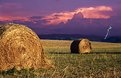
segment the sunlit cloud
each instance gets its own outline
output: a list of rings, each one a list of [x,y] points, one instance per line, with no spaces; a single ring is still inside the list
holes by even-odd
[[[83,18],[87,18],[100,19],[107,19],[111,17],[110,13],[109,15],[108,13],[112,11],[113,11],[111,7],[107,6],[99,6],[95,7],[87,7],[79,8],[75,10],[71,11],[66,11],[58,13],[53,13],[49,15],[47,15],[39,19],[46,21],[47,22],[43,24],[51,25],[49,24],[53,24],[55,25],[64,22],[62,23],[67,23],[69,19],[70,21],[74,16],[75,15],[79,13],[81,13],[83,16]],[[22,7],[22,5],[14,3],[3,3],[5,4],[1,4],[0,7],[0,12],[1,10],[0,15],[0,21],[7,21],[5,20],[10,21],[15,20],[28,21],[32,21],[32,19],[28,18],[27,18],[28,16],[26,15],[32,16],[33,14],[33,12],[31,12],[27,13],[29,12],[25,10],[24,12],[24,7]]]
[[[112,8],[107,6],[97,6],[99,7],[94,7],[84,8],[80,8],[74,11],[78,13],[79,12],[81,12],[83,14],[84,18],[98,18],[96,19],[101,18],[105,19],[110,18],[110,15],[103,14],[102,12],[107,12],[112,11]]]
[[[17,20],[26,21],[30,20],[26,17],[25,17],[21,15],[25,12],[21,11],[23,10],[23,8],[20,4],[16,3],[4,3],[0,5],[0,21],[8,21]]]
[[[28,21],[30,20],[26,17],[19,17],[7,16],[0,16],[0,21],[8,21],[19,20],[24,21]]]
[[[72,18],[74,14],[74,12],[65,12],[61,13],[54,13],[50,15],[46,16],[43,18],[41,18],[47,21],[47,24],[57,24],[62,22],[65,23],[70,19],[72,19]]]
[[[75,14],[82,13],[83,17],[86,18],[101,19],[107,19],[111,17],[111,15],[102,13],[104,12],[108,12],[113,11],[111,7],[107,6],[96,6],[98,7],[93,7],[79,8],[73,11],[69,12],[69,11],[58,13],[54,13],[44,17],[43,19],[47,21],[46,25],[47,24],[58,24],[62,22],[65,23],[69,20],[72,19]]]

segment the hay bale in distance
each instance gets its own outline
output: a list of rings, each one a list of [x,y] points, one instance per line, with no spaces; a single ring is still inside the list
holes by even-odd
[[[39,38],[32,30],[27,27],[23,25],[15,24],[10,23],[10,24],[1,25],[0,28],[0,70],[6,70],[14,68],[14,67],[19,70],[21,69],[32,68],[36,69],[39,68],[44,68],[51,67],[50,61],[48,59],[47,60],[43,51],[42,45]]]
[[[91,44],[91,42],[87,39],[83,39],[80,41],[79,48],[79,52],[82,53],[90,53],[92,49]]]
[[[72,53],[90,53],[91,51],[92,50],[90,41],[87,39],[83,39],[79,40],[74,40],[71,44],[71,48],[70,46],[71,52]]]
[[[77,54],[78,52],[79,54],[79,46],[80,40],[74,40],[71,44],[70,50],[71,48],[71,53]]]

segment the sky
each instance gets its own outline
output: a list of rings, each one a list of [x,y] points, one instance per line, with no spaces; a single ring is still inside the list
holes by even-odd
[[[121,25],[120,21],[121,15],[121,0],[0,0],[0,21],[9,21],[18,20],[19,22],[20,23],[25,24],[29,26],[34,29],[37,33],[39,32],[43,34],[50,33],[63,33],[67,34],[71,33],[72,34],[83,33],[83,31],[85,31],[90,30],[90,26],[92,30],[87,34],[95,34],[95,32],[98,32],[97,35],[103,33],[103,34],[106,32],[100,32],[103,30],[96,30],[96,26],[99,29],[105,29],[102,31],[106,31],[106,28],[107,27],[110,25],[112,25],[114,29],[112,34],[114,35],[118,34],[115,31],[119,29]],[[79,25],[74,27],[73,25]],[[106,25],[106,26],[105,28],[104,26]],[[106,22],[103,21],[108,21]],[[103,24],[101,23],[105,23]],[[86,31],[85,33],[87,33]],[[120,35],[119,33],[118,35]],[[101,26],[102,25],[102,28]],[[115,25],[117,26],[114,26]],[[76,33],[73,33],[74,32]]]
[[[6,15],[15,16],[25,16],[40,15],[45,15],[50,14],[56,12],[72,11],[79,8],[85,7],[89,7],[104,6],[108,6],[113,8],[117,8],[117,9],[121,7],[121,0],[0,0],[0,11],[1,11],[0,15],[4,15],[8,16]]]

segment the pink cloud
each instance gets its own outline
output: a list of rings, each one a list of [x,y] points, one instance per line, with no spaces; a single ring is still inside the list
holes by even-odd
[[[84,17],[84,18],[88,18],[101,19],[106,19],[110,18],[111,15],[107,15],[101,12],[108,12],[113,11],[111,7],[107,6],[96,6],[98,7],[93,7],[79,8],[71,12],[67,11],[68,12],[54,13],[44,17],[44,18],[42,19],[47,20],[47,24],[58,24],[62,22],[65,23],[69,20],[72,19],[75,14],[82,13]]]
[[[74,13],[72,12],[63,12],[61,13],[54,13],[50,15],[44,17],[43,19],[48,21],[47,25],[48,24],[57,24],[61,22],[65,23],[70,19],[73,17]]]
[[[26,21],[30,20],[26,17],[25,16],[26,13],[22,10],[25,8],[21,7],[23,6],[17,3],[4,3],[0,5],[0,21],[8,21],[17,20]]]
[[[6,21],[19,20],[24,21],[28,21],[30,20],[26,17],[19,17],[7,16],[0,16],[0,21]]]
[[[101,12],[107,12],[112,11],[112,8],[107,6],[97,6],[99,7],[94,7],[84,8],[80,8],[74,11],[77,12],[82,12],[82,13],[84,16],[84,18],[97,18],[95,19],[101,18],[105,19],[110,18],[110,15],[106,15]]]

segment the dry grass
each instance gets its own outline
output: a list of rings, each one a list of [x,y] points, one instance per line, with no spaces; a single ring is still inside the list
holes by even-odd
[[[69,53],[72,51],[70,49],[71,43],[74,41],[70,40],[42,40],[43,47],[45,51],[45,52],[49,53],[47,52],[52,53],[50,52],[57,53]],[[121,52],[121,43],[113,43],[99,42],[91,42],[92,48],[92,52],[105,52],[103,53],[108,52]]]
[[[52,58],[55,64],[55,68],[53,69],[40,69],[36,70],[30,69],[29,70],[25,69],[20,71],[12,70],[13,71],[12,74],[9,70],[9,72],[1,72],[1,76],[0,77],[9,78],[29,78],[120,78],[121,76],[121,43],[108,43],[96,42],[92,42],[93,53],[89,54],[71,54],[70,47],[70,46],[72,42],[71,40],[44,40],[40,41],[42,42],[44,50],[48,55],[51,60]]]

